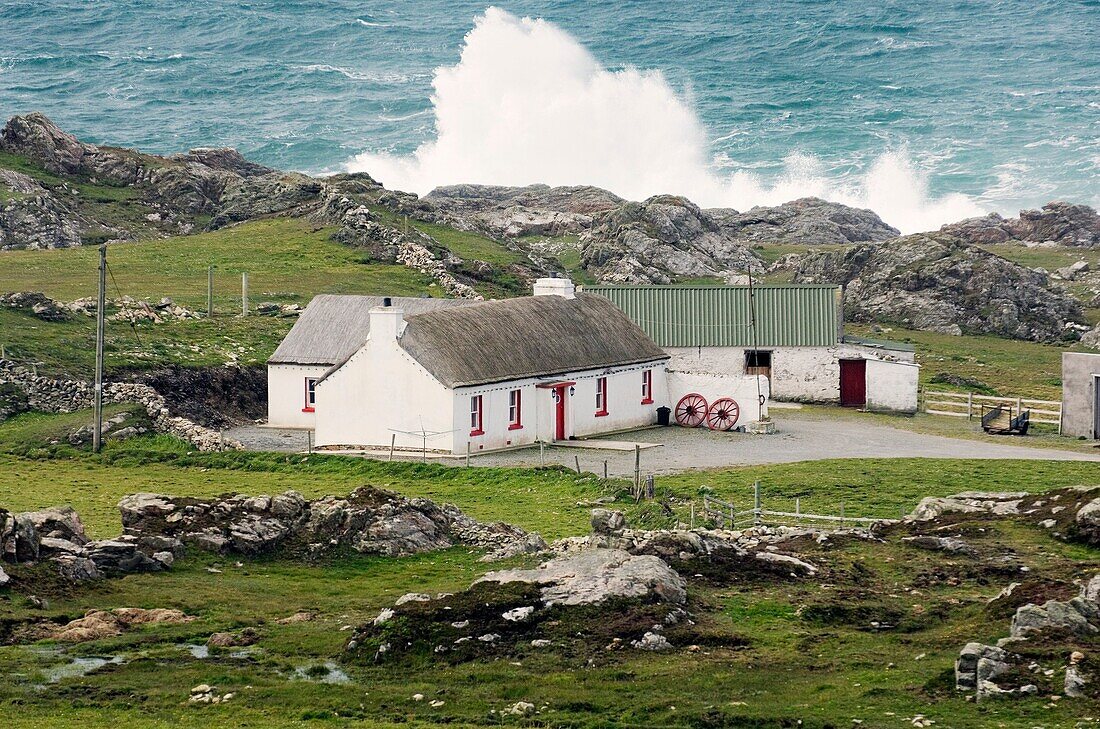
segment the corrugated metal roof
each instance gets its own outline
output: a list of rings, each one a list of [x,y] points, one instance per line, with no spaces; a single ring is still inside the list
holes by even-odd
[[[592,286],[583,288],[585,292],[602,296],[612,301],[640,326],[659,345],[665,347],[713,346],[750,347],[754,345],[749,286]],[[830,346],[838,343],[840,322],[838,311],[842,289],[833,285],[765,285],[752,287],[757,320],[755,342],[758,347],[799,346]]]

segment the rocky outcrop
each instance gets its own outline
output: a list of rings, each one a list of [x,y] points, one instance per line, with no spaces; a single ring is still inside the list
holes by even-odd
[[[15,171],[0,170],[0,250],[68,248],[79,245],[81,241],[78,216],[29,176]]]
[[[419,215],[463,229],[477,231],[496,238],[513,238],[527,235],[558,236],[579,233],[592,225],[593,215],[622,205],[624,201],[612,193],[592,186],[551,187],[544,185],[517,187],[474,185],[454,185],[437,188],[420,200]]]
[[[755,207],[743,213],[730,209],[709,209],[705,211],[716,220],[723,232],[730,237],[747,244],[764,244],[791,243],[803,245],[860,243],[885,241],[899,236],[901,232],[884,222],[872,211],[808,197],[772,207]]]
[[[943,497],[927,497],[921,501],[913,512],[906,517],[907,522],[929,522],[956,517],[1010,518],[1024,521],[1047,530],[1055,537],[1100,547],[1100,488],[1079,487],[1034,494],[1023,492],[992,492],[970,491]],[[1100,596],[1100,581],[1096,590]]]
[[[632,555],[621,550],[605,549],[593,549],[569,556],[558,557],[529,570],[520,569],[491,572],[480,578],[478,582],[510,583],[515,582],[538,585],[542,602],[546,605],[580,605],[598,603],[614,598],[631,598],[654,599],[677,604],[686,602],[686,592],[684,580],[660,558],[648,555]]]
[[[105,383],[103,398],[105,403],[138,403],[145,409],[156,431],[174,435],[190,443],[199,450],[208,451],[242,448],[238,442],[223,438],[219,432],[171,413],[164,398],[149,385],[121,382]],[[45,412],[72,412],[93,407],[94,402],[94,385],[85,381],[55,379],[39,375],[10,361],[0,360],[0,387],[9,387],[19,392],[29,409]]]
[[[21,565],[44,563],[51,564],[64,579],[77,582],[130,573],[166,570],[182,552],[182,544],[177,540],[162,537],[146,538],[124,535],[112,540],[90,540],[77,513],[70,507],[64,506],[39,511],[14,514],[0,508],[0,561]]]
[[[140,493],[125,497],[119,505],[126,534],[140,536],[167,536],[206,551],[252,555],[289,551],[314,556],[334,550],[347,549],[366,554],[401,556],[448,548],[460,544],[511,554],[546,548],[540,539],[508,524],[484,524],[465,515],[453,505],[440,506],[427,499],[405,497],[395,493],[364,486],[344,497],[327,496],[310,502],[292,490],[278,496],[231,496],[207,500]]]
[[[187,615],[180,610],[157,608],[153,609],[131,608],[118,608],[110,611],[91,610],[82,617],[59,626],[48,636],[55,640],[68,643],[78,643],[118,636],[133,627],[151,624],[181,624],[193,621],[196,617]]]
[[[845,315],[854,321],[899,323],[911,328],[957,334],[989,334],[1034,341],[1058,341],[1066,335],[1067,325],[1084,320],[1080,304],[1071,296],[1051,286],[1048,277],[944,234],[919,234],[899,238],[886,245],[860,245],[840,251],[809,253],[799,261],[793,280],[803,283],[833,283],[845,285]]]
[[[725,234],[715,219],[685,198],[670,196],[657,196],[640,203],[628,203],[616,209],[595,216],[593,227],[581,235],[581,255],[584,266],[602,283],[666,284],[678,277],[726,276],[733,273],[763,270],[760,260],[748,247]]]
[[[1091,206],[1058,201],[1053,201],[1037,210],[1023,210],[1017,218],[1007,219],[995,213],[942,226],[941,231],[971,243],[980,244],[995,244],[1016,241],[1028,244],[1041,244],[1090,248],[1100,246],[1100,216]]]

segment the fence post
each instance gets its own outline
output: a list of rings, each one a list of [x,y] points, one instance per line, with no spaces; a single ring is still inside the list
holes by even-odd
[[[312,430],[307,430],[307,454],[312,454]]]
[[[695,522],[695,510],[694,501],[692,501],[690,507],[690,528],[694,530]]]
[[[968,391],[967,396],[967,414],[968,420],[972,420],[973,400],[973,393]]]
[[[242,316],[248,316],[248,298],[249,294],[248,285],[249,285],[247,272],[242,272]]]
[[[603,462],[603,479],[606,480],[608,479],[608,461],[605,459]]]
[[[795,526],[798,527],[800,520],[800,497],[796,497],[795,510]]]
[[[756,481],[754,484],[754,526],[760,526],[762,516],[761,509],[760,482]]]
[[[1019,418],[1022,414],[1022,398],[1017,396],[1016,405],[1016,417]]]
[[[579,455],[575,455],[575,467],[577,474],[581,474],[581,469],[579,463]]]
[[[389,452],[389,461],[393,462],[392,461],[394,456],[395,443],[396,437],[396,433],[391,434],[391,444]]]
[[[843,529],[844,525],[845,516],[844,503],[842,500],[840,503],[840,519],[841,529]]]
[[[213,318],[213,265],[208,265],[207,290],[207,318]]]
[[[640,445],[635,443],[635,464],[634,485],[636,492],[640,487]]]
[[[540,465],[545,468],[545,442],[540,440],[539,442],[540,454]]]
[[[471,448],[471,444],[468,440],[466,444],[465,467],[467,468],[471,467],[470,466]]]

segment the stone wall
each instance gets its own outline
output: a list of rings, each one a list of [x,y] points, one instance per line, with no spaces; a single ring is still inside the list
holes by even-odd
[[[138,403],[145,408],[157,432],[174,435],[188,442],[201,451],[213,451],[225,448],[238,450],[243,448],[238,441],[224,440],[219,432],[205,427],[185,418],[171,414],[163,397],[149,385],[119,382],[111,382],[104,385],[103,400],[105,404],[131,402]],[[93,407],[94,402],[94,385],[85,381],[73,380],[59,380],[37,375],[30,370],[7,360],[0,360],[0,384],[9,383],[26,393],[28,404],[32,410],[53,413],[65,413]]]

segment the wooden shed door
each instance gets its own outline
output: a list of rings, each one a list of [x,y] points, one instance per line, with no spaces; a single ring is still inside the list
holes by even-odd
[[[845,407],[864,407],[866,403],[866,361],[861,360],[840,360],[840,404]]]
[[[1093,435],[1094,439],[1100,440],[1100,375],[1093,375],[1094,404],[1093,412],[1094,426],[1094,431]]]
[[[564,440],[566,427],[566,403],[567,386],[554,387],[555,409],[555,440]]]

